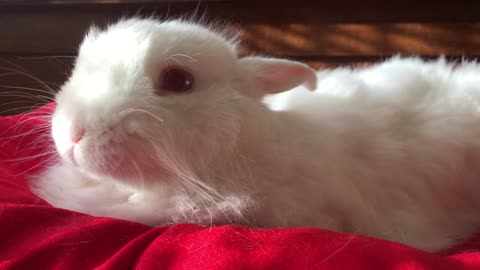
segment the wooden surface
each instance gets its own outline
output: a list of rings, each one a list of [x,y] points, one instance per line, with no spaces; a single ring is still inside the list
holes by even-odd
[[[241,33],[243,53],[258,53],[299,60],[318,68],[374,62],[394,54],[414,54],[429,57],[445,55],[451,58],[480,58],[480,1],[452,1],[439,3],[432,1],[322,1],[273,1],[223,0],[211,1],[165,0],[161,1],[105,0],[101,1],[85,0],[0,0],[0,78],[0,114],[14,114],[42,101],[37,97],[25,98],[42,92],[26,88],[38,88],[46,90],[44,85],[25,75],[13,75],[10,69],[21,70],[47,83],[52,89],[57,89],[69,74],[78,45],[89,26],[93,24],[103,26],[125,16],[154,14],[160,18],[174,18],[185,14],[189,17],[203,17],[224,22]]]

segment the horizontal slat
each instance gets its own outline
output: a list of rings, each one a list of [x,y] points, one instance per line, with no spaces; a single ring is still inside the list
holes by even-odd
[[[389,55],[396,52],[430,55],[446,54],[457,55],[479,55],[479,39],[480,1],[460,1],[430,4],[426,1],[418,1],[414,4],[406,5],[412,1],[347,1],[343,0],[331,1],[277,1],[273,12],[271,1],[146,1],[150,3],[129,5],[119,4],[93,4],[88,0],[70,1],[42,1],[0,2],[4,5],[0,9],[0,56],[17,55],[74,54],[87,28],[93,23],[101,25],[116,21],[119,17],[137,14],[175,17],[187,13],[200,15],[204,14],[209,18],[219,18],[232,25],[241,25],[247,53],[263,53],[275,55],[310,56],[325,55]],[[22,2],[30,5],[21,6]],[[76,6],[74,2],[82,5]]]
[[[305,23],[263,23],[247,22],[240,25],[242,36],[245,42],[246,53],[258,53],[274,55],[308,56],[327,55],[343,56],[356,55],[384,56],[398,53],[427,55],[432,56],[441,54],[454,55],[480,55],[480,23],[399,23],[377,24],[327,24]],[[88,17],[83,14],[57,14],[50,16],[49,14],[31,13],[28,19],[22,16],[6,15],[0,17],[0,34],[2,38],[0,45],[0,55],[14,55],[51,54],[74,55],[83,35],[90,24],[94,22],[102,25],[109,21],[114,21],[113,14],[108,18],[99,12]]]
[[[480,23],[437,24],[419,23],[400,23],[398,24],[328,24],[316,25],[296,24],[274,25],[265,24],[261,25],[247,24],[243,26],[245,30],[243,36],[248,52],[260,52],[275,55],[309,56],[313,55],[344,56],[357,55],[386,56],[398,53],[407,54],[417,54],[427,56],[437,56],[442,54],[459,56],[464,55],[480,55]]]
[[[180,15],[194,11],[214,17],[243,22],[266,23],[320,23],[403,22],[471,22],[480,20],[480,2],[471,0],[443,1],[425,0],[427,1],[409,0],[398,1],[368,0],[359,1],[351,0],[338,0],[334,1],[320,0],[298,0],[294,1],[288,0],[279,1],[263,0],[209,1],[202,0],[188,1],[155,1],[149,0],[120,2],[115,0],[104,2],[75,0],[71,1],[41,0],[22,1],[14,0],[4,2],[0,1],[0,12],[5,15],[12,14],[19,17],[33,13],[40,13],[54,17],[58,14],[81,14],[88,19],[102,14],[106,17],[113,15],[117,17],[122,15],[135,14],[161,14]]]
[[[81,4],[85,5],[89,5],[122,4],[145,4],[166,3],[191,2],[196,3],[200,0],[0,0],[0,6],[37,6],[54,6],[63,5],[68,6]],[[200,2],[224,2],[229,0],[203,0]]]

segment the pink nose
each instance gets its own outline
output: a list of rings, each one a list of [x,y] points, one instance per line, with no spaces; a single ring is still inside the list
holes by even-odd
[[[78,143],[83,137],[85,133],[85,129],[78,129],[80,130],[75,130],[72,134],[71,141],[74,143]]]

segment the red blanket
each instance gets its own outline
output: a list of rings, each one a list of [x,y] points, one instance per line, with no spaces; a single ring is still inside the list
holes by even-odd
[[[38,172],[48,161],[47,151],[49,142],[48,137],[42,137],[48,127],[44,115],[52,110],[51,104],[29,114],[0,118],[0,269],[7,269],[176,269],[365,269],[480,269],[480,238],[474,239],[465,245],[444,254],[432,254],[420,251],[398,244],[357,235],[337,233],[320,229],[255,229],[237,226],[205,227],[185,224],[168,227],[151,228],[140,224],[108,218],[98,218],[53,207],[30,192],[26,181],[28,175]]]

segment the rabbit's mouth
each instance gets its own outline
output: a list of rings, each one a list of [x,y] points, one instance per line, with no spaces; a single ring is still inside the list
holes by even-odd
[[[127,142],[121,142],[103,141],[98,140],[86,141],[78,147],[74,148],[74,161],[77,167],[99,179],[107,177],[130,185],[145,184],[145,181],[149,181],[153,178],[157,179],[160,176],[165,176],[167,170],[165,170],[161,163],[154,155],[150,155],[151,151],[148,146],[140,143],[132,143],[136,139],[131,139]]]

